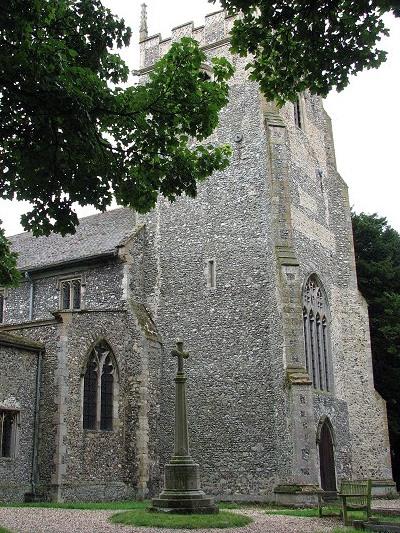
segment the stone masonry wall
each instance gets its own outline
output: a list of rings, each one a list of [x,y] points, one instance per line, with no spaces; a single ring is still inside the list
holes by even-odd
[[[34,320],[19,324],[5,324],[3,328],[30,339],[42,341],[46,348],[43,360],[40,413],[39,474],[39,492],[45,497],[55,500],[110,500],[132,498],[140,491],[140,496],[146,496],[149,490],[156,490],[161,482],[156,449],[157,438],[156,431],[159,408],[159,369],[161,365],[161,346],[151,318],[134,303],[127,303],[126,277],[130,275],[129,269],[135,270],[135,258],[128,242],[123,254],[130,259],[128,263],[106,261],[103,265],[82,265],[71,270],[61,268],[48,274],[37,274],[35,281]],[[83,376],[90,351],[96,341],[104,339],[111,345],[118,367],[119,383],[117,420],[113,431],[91,431],[82,429],[82,396]],[[83,310],[58,312],[55,319],[48,311],[57,309],[58,299],[57,281],[62,278],[81,274],[83,285]],[[29,291],[25,291],[25,300],[21,303],[9,293],[9,309],[18,304],[23,308],[29,306]]]
[[[216,174],[200,186],[197,200],[182,198],[172,206],[161,198],[154,213],[140,219],[146,223],[146,239],[152,250],[144,259],[146,301],[158,324],[166,346],[160,439],[168,448],[160,451],[162,462],[168,460],[172,444],[171,425],[174,363],[167,358],[176,336],[183,337],[192,356],[187,363],[189,378],[189,407],[193,454],[201,463],[205,487],[213,493],[236,496],[269,494],[276,483],[290,478],[292,454],[290,408],[283,378],[284,360],[282,300],[278,291],[275,257],[276,234],[285,234],[286,227],[273,227],[273,203],[268,174],[270,170],[261,101],[257,86],[246,79],[244,59],[230,56],[227,42],[232,19],[219,12],[206,17],[205,27],[195,28],[190,23],[174,29],[169,40],[154,35],[141,43],[141,64],[144,77],[150,70],[153,63],[167,51],[172,42],[185,35],[197,39],[209,56],[224,55],[235,65],[236,72],[231,84],[229,105],[221,112],[220,126],[211,138],[212,142],[230,142],[234,149],[231,166],[224,173]],[[357,291],[347,190],[335,167],[335,157],[329,119],[323,109],[321,99],[306,93],[300,96],[302,130],[294,125],[293,104],[289,103],[279,112],[288,133],[288,183],[289,232],[293,230],[294,256],[300,264],[297,292],[299,313],[301,309],[301,292],[303,283],[311,273],[316,273],[323,282],[331,308],[331,326],[334,391],[325,395],[313,390],[315,447],[318,423],[325,415],[330,418],[335,433],[337,472],[339,478],[354,474],[390,478],[384,405],[374,392],[370,366],[367,316]],[[216,288],[209,289],[207,273],[209,259],[216,265]],[[303,334],[299,327],[299,341]]]
[[[283,361],[281,321],[276,302],[276,272],[270,220],[270,197],[268,186],[265,130],[257,85],[246,81],[243,59],[230,56],[228,43],[212,48],[213,37],[209,41],[208,56],[224,54],[235,64],[236,72],[230,86],[230,104],[221,112],[220,126],[210,140],[217,143],[230,142],[234,151],[231,167],[223,173],[217,173],[200,186],[197,199],[182,198],[172,205],[160,198],[156,211],[140,219],[146,224],[147,252],[144,262],[147,304],[152,312],[164,342],[166,351],[163,373],[162,398],[160,422],[161,464],[169,460],[173,447],[173,405],[175,361],[168,355],[179,335],[192,356],[187,360],[189,421],[192,455],[200,463],[204,489],[209,492],[233,498],[262,498],[272,493],[273,487],[290,473],[291,447],[287,394],[284,388],[285,376]],[[205,34],[210,35],[213,19],[213,31],[222,36],[217,24],[226,20],[220,13],[206,20]],[[216,266],[216,288],[210,288],[207,271],[210,259]],[[146,40],[147,58],[155,56]]]
[[[0,379],[0,409],[12,409],[19,412],[19,421],[17,431],[17,441],[15,457],[9,457],[0,458],[0,501],[23,501],[25,492],[31,492],[32,470],[32,462],[34,431],[36,384],[37,354],[23,349],[9,346],[0,345],[0,364],[1,368]]]
[[[295,247],[304,282],[312,272],[317,273],[326,290],[331,312],[331,338],[334,384],[333,396],[347,403],[350,435],[353,477],[391,478],[385,404],[374,389],[369,341],[368,312],[357,287],[347,186],[337,172],[335,166],[334,151],[329,119],[323,109],[321,100],[306,93],[301,98],[303,125],[302,130],[294,125],[292,104],[288,103],[281,112],[289,134],[289,144],[292,155],[291,176],[291,209],[295,240]],[[348,437],[346,426],[335,427],[338,441]]]
[[[159,486],[159,469],[153,441],[149,447],[148,442],[156,438],[155,430],[159,383],[156,374],[150,376],[148,397],[142,398],[142,372],[143,355],[152,359],[152,369],[160,366],[160,344],[143,340],[135,314],[116,310],[106,312],[62,313],[62,322],[39,327],[24,327],[14,332],[45,343],[46,349],[43,366],[40,418],[39,472],[41,493],[52,499],[71,501],[116,500],[135,496],[144,458],[138,456],[138,441],[144,436],[139,434],[139,411],[142,404],[147,401],[146,418],[152,418],[147,431],[145,446],[140,448],[142,454],[146,453],[146,471],[143,475],[146,495],[148,486]],[[112,348],[117,362],[119,375],[118,420],[114,431],[94,431],[82,429],[82,378],[89,353],[95,342],[105,338]]]
[[[59,284],[60,280],[77,277],[82,277],[82,307],[90,309],[123,308],[122,289],[123,268],[121,263],[104,260],[101,264],[87,265],[82,264],[74,268],[61,268],[47,272],[39,272],[32,274],[33,284],[33,320],[53,319],[52,312],[60,310],[60,295]],[[30,296],[31,292],[30,288],[31,282],[26,280],[19,287],[7,290],[5,306],[5,324],[14,324],[29,321]]]

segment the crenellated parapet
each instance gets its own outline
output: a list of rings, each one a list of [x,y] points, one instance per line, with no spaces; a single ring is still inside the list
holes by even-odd
[[[161,34],[157,34],[146,38],[140,41],[140,69],[145,69],[150,67],[168,51],[173,42],[179,41],[183,37],[190,37],[196,40],[202,48],[208,49],[216,47],[229,40],[229,35],[234,22],[234,17],[227,14],[225,10],[221,10],[207,15],[206,14],[204,26],[195,27],[192,21],[173,28],[171,36],[165,39],[162,38]]]

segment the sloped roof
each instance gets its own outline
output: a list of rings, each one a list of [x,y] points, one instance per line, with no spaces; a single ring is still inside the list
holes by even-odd
[[[12,245],[12,250],[18,253],[18,268],[22,270],[37,270],[75,261],[83,260],[103,255],[108,255],[114,253],[119,245],[123,244],[126,239],[135,232],[135,212],[128,208],[122,208],[81,218],[75,234],[63,237],[58,234],[52,234],[47,237],[35,237],[29,232],[8,237]]]
[[[44,349],[44,344],[19,336],[5,332],[0,331],[0,346],[11,346],[30,351],[36,351],[34,352],[40,351]]]

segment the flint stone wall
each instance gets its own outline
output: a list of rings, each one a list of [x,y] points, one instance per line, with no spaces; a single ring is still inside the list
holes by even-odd
[[[14,409],[19,412],[19,423],[17,431],[16,457],[6,458],[0,458],[0,501],[12,502],[13,501],[24,501],[24,494],[31,491],[35,409],[36,385],[37,353],[18,347],[2,345],[0,339],[0,408]]]
[[[122,263],[105,259],[101,264],[88,265],[82,264],[74,268],[59,269],[47,272],[39,272],[32,275],[33,291],[33,307],[32,320],[50,320],[54,318],[53,312],[60,310],[60,283],[62,279],[82,278],[82,309],[112,309],[124,307],[122,282],[124,273]],[[6,291],[4,324],[16,324],[30,321],[29,313],[31,293],[31,281],[25,280],[19,287],[10,289]]]
[[[154,213],[139,218],[146,223],[147,248],[144,254],[144,292],[169,352],[178,336],[183,338],[192,356],[187,362],[189,415],[193,456],[200,462],[204,486],[210,493],[236,497],[246,494],[261,497],[269,495],[276,484],[290,478],[292,446],[289,401],[284,376],[285,371],[282,309],[285,304],[279,292],[274,236],[286,231],[283,227],[274,227],[273,210],[275,199],[270,188],[271,167],[277,162],[270,158],[262,110],[263,102],[256,85],[246,79],[245,59],[231,56],[226,41],[232,20],[220,12],[206,19],[205,27],[195,29],[190,23],[176,28],[169,40],[156,35],[141,43],[143,76],[180,35],[191,36],[199,41],[209,57],[224,55],[234,64],[236,71],[230,83],[230,103],[220,114],[220,125],[210,140],[216,143],[229,142],[233,148],[231,167],[200,184],[197,199],[181,198],[172,206],[161,198]],[[357,290],[347,187],[337,172],[330,121],[323,108],[321,99],[307,94],[301,96],[302,130],[294,124],[293,104],[289,103],[278,113],[288,133],[285,149],[289,152],[287,209],[295,256],[300,263],[297,302],[300,314],[303,284],[311,273],[316,273],[323,283],[331,309],[331,324],[333,391],[324,395],[314,390],[314,414],[310,422],[315,429],[315,449],[318,423],[324,415],[330,418],[335,432],[337,471],[338,478],[351,474],[384,478],[391,477],[384,404],[374,391],[368,340],[368,318]],[[167,446],[159,452],[164,464],[172,451],[172,436],[169,431],[172,423],[174,362],[166,360],[160,438]],[[216,266],[216,289],[207,287],[207,262],[213,260]],[[351,360],[355,367],[352,371],[346,362]],[[304,352],[297,358],[304,361]]]
[[[144,266],[147,301],[164,341],[167,355],[173,347],[177,337],[182,337],[191,356],[185,364],[188,376],[188,412],[192,457],[200,463],[203,488],[210,493],[232,499],[239,498],[261,499],[271,495],[274,487],[282,477],[289,477],[291,465],[291,444],[282,350],[282,326],[276,298],[276,267],[270,219],[271,199],[267,177],[269,170],[266,155],[266,138],[260,96],[256,84],[244,81],[244,59],[230,56],[227,44],[216,50],[210,50],[209,54],[224,54],[235,63],[236,73],[230,84],[230,103],[221,113],[220,126],[211,139],[215,143],[230,142],[234,151],[231,165],[225,172],[217,173],[200,185],[197,199],[182,198],[172,205],[160,198],[155,212],[141,218],[146,224],[147,245]],[[173,450],[173,379],[176,362],[166,356],[164,372],[160,424],[160,441],[165,444],[160,450],[161,463],[166,464]],[[216,288],[208,288],[207,273],[209,259],[216,263]],[[236,135],[243,140],[235,142]]]

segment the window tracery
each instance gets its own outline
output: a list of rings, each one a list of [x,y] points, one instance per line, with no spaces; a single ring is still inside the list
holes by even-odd
[[[330,371],[330,352],[329,329],[329,313],[328,306],[323,288],[316,276],[312,275],[308,279],[304,287],[303,294],[303,319],[304,337],[306,361],[306,368],[311,377],[314,388],[326,391],[330,391],[332,387]]]
[[[118,381],[115,362],[111,349],[105,341],[101,341],[93,348],[88,361],[83,379],[83,428],[86,429],[112,431],[114,423]]]
[[[80,278],[73,278],[75,279],[62,280],[60,283],[60,308],[63,310],[77,310],[81,309],[81,294],[82,292],[81,287],[82,283]]]

